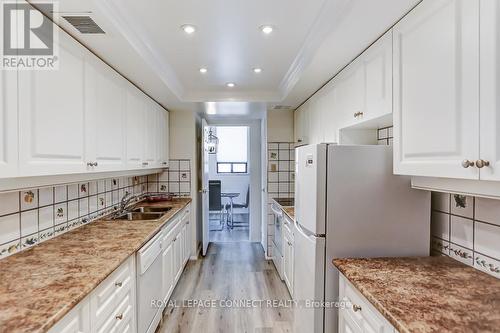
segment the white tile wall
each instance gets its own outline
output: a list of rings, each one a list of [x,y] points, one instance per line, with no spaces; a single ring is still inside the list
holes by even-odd
[[[75,228],[112,211],[126,191],[132,193],[143,193],[147,191],[148,176],[141,177],[123,177],[106,179],[76,184],[59,185],[5,193],[0,193],[0,259],[12,254]]]
[[[270,208],[272,198],[294,198],[295,176],[295,151],[293,142],[268,142],[268,160],[267,185],[268,199],[267,246],[267,255],[272,256],[272,238],[274,234],[274,221],[272,212]]]
[[[432,192],[431,247],[433,255],[440,255],[444,254],[496,277],[500,279],[500,200],[496,200],[442,193]]]

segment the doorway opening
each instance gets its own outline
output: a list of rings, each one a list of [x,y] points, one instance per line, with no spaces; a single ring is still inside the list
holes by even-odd
[[[250,175],[250,153],[249,126],[210,126],[208,141],[208,166],[209,218],[209,234],[210,242],[231,242],[250,241],[250,186],[251,182]]]

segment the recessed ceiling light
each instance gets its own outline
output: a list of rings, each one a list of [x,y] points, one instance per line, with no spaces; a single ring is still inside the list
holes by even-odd
[[[207,73],[208,69],[207,71],[207,68],[201,68],[200,67],[199,72],[203,74],[206,73]]]
[[[230,82],[225,84],[227,85],[226,86],[230,88],[231,88],[235,87],[235,83]]]
[[[273,26],[269,25],[264,25],[260,27],[261,31],[265,34],[270,34],[272,33],[274,29]]]
[[[261,73],[262,71],[262,69],[260,68],[255,68],[253,69],[254,73]]]
[[[192,34],[196,31],[196,27],[192,25],[188,24],[184,24],[186,25],[182,25],[181,28],[184,32],[188,34]]]

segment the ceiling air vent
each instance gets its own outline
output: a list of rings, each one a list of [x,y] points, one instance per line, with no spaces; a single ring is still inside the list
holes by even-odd
[[[273,108],[273,110],[289,110],[294,109],[290,106],[282,105],[275,105]]]
[[[87,16],[63,16],[63,18],[80,32],[80,33],[85,34],[103,34],[105,33],[94,21],[91,17]]]

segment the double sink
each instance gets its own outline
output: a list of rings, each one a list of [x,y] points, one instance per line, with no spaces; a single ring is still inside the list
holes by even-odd
[[[113,215],[106,219],[110,221],[119,220],[126,220],[130,221],[139,220],[158,220],[164,215],[172,209],[172,207],[158,207],[142,206],[138,206],[140,207],[135,207],[129,211],[115,215]]]

